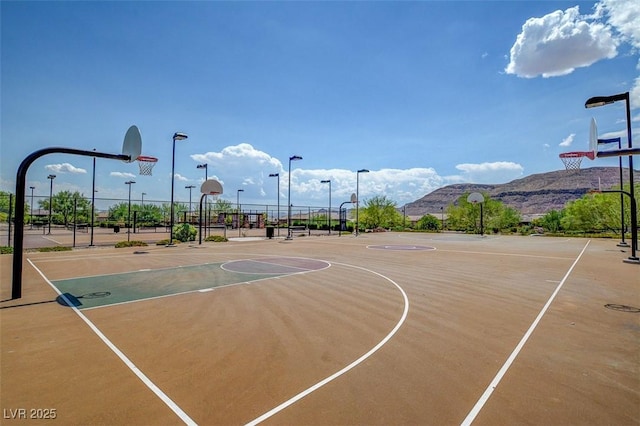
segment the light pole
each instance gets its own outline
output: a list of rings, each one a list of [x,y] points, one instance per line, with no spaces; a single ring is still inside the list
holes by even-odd
[[[48,234],[51,234],[51,230],[52,210],[52,199],[53,181],[56,177],[57,176],[53,174],[49,174],[47,178],[50,179],[50,189],[49,206],[48,227]]]
[[[624,208],[623,173],[622,156],[619,156],[619,169],[620,185],[621,189],[620,193],[621,211],[621,242],[616,245],[622,247],[629,247],[625,240]],[[598,145],[603,144],[616,143],[617,141],[618,146],[618,150],[622,149],[621,142],[621,138],[617,137],[616,138],[606,139],[597,139]]]
[[[407,230],[406,229],[406,204],[405,204],[402,209],[403,211],[403,231]]]
[[[367,173],[370,171],[366,169],[361,169],[357,171],[357,175],[356,206],[356,224],[355,235],[358,236],[359,234],[359,204],[360,200],[359,195],[359,174],[362,173]]]
[[[241,210],[240,206],[239,199],[240,192],[244,192],[244,189],[238,189],[237,192],[237,223],[239,232],[238,235],[241,236],[241,227],[240,218]]]
[[[196,166],[198,170],[199,169],[205,169],[205,181],[208,180],[208,164],[206,163],[204,164],[200,164]]]
[[[291,190],[291,162],[294,161],[302,160],[302,156],[294,155],[289,157],[288,176],[288,218],[287,223],[288,227],[288,231],[286,239],[291,240],[292,239],[291,228],[291,208],[292,206],[290,198]]]
[[[205,210],[204,215],[205,213],[205,234],[209,226],[207,222],[206,221],[209,216],[208,211],[207,194],[204,194]],[[196,166],[197,169],[204,169],[205,171],[205,183],[208,179],[208,163],[204,163]],[[201,212],[200,211],[199,219],[199,223],[202,224]]]
[[[141,195],[141,206],[140,211],[141,209],[141,214],[140,221],[143,222],[143,227],[145,222],[146,216],[144,213],[144,196],[148,194],[144,192],[142,192]]]
[[[131,185],[137,183],[134,181],[128,181],[124,183],[129,186],[128,187],[128,207],[127,228],[127,238],[129,242],[130,240],[131,218]]]
[[[631,256],[624,262],[640,264],[640,259],[636,254],[638,241],[637,226],[637,208],[635,199],[634,188],[633,165],[633,155],[628,155],[629,169],[630,191],[629,191],[631,207]],[[589,99],[585,102],[585,108],[590,108],[597,107],[613,103],[619,101],[625,101],[628,148],[631,150],[633,147],[632,140],[631,117],[629,99],[629,91],[618,95],[593,97]]]
[[[185,189],[189,189],[189,213],[191,216],[192,206],[192,189],[195,188],[195,185],[189,185],[185,186]]]
[[[331,235],[331,180],[321,180],[321,183],[328,183],[329,185],[329,211],[328,215],[329,219],[329,235]]]
[[[270,176],[268,177],[277,177],[277,235],[279,238],[280,234],[279,232],[280,226],[279,222],[280,218],[280,174],[278,173],[272,173],[268,175]]]
[[[33,207],[34,191],[35,187],[33,186],[28,187],[31,189],[31,199],[30,214],[31,218],[30,223],[31,221],[30,229],[33,229]]]
[[[174,185],[175,175],[174,171],[175,167],[175,144],[176,140],[184,140],[188,138],[187,134],[176,132],[173,136],[172,162],[171,183],[171,189],[170,222],[170,237],[168,246],[174,246],[173,241],[174,214]]]

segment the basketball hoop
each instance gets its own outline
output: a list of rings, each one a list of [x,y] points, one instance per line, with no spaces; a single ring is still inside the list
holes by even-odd
[[[158,160],[157,158],[148,156],[141,156],[143,155],[137,157],[139,168],[139,175],[151,176],[153,167],[155,166]]]
[[[574,152],[570,152],[562,153],[558,156],[563,162],[567,171],[579,171],[580,169],[582,158],[586,157],[592,160],[595,159],[595,153],[591,151],[578,151]]]

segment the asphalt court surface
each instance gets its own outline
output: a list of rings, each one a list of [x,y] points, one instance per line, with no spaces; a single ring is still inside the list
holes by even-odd
[[[640,317],[637,310],[611,309],[605,306],[640,307],[640,274],[638,266],[621,262],[629,254],[615,246],[615,241],[562,238],[381,233],[281,240],[251,240],[173,248],[152,247],[137,255],[133,249],[76,250],[70,253],[28,253],[22,300],[8,301],[7,259],[2,257],[2,410],[23,407],[52,407],[64,424],[296,424],[313,425],[586,424],[640,425]],[[49,281],[61,292],[78,296],[82,305],[75,309],[48,302],[57,296]],[[142,371],[152,387],[132,372]],[[109,291],[109,297],[81,297]],[[22,424],[18,419],[4,419],[3,424]],[[115,350],[97,337],[99,331]],[[128,362],[114,355],[116,350],[125,355]],[[164,397],[151,391],[155,385]]]

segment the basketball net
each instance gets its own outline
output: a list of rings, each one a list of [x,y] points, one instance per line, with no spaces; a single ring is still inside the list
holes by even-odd
[[[560,153],[559,157],[565,165],[566,170],[570,172],[579,171],[580,169],[582,159],[586,157],[592,160],[595,159],[595,153],[587,151],[578,151],[576,152],[572,152]]]
[[[158,159],[154,157],[142,156],[138,156],[137,160],[139,167],[139,175],[152,176],[152,170],[157,163]]]
[[[581,162],[583,157],[581,156],[577,156],[579,157],[560,157],[564,164],[567,171],[571,172],[575,172],[580,170]]]

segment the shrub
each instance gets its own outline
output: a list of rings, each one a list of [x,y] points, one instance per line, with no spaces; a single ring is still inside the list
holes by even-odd
[[[142,247],[147,246],[149,245],[145,242],[141,241],[123,241],[116,243],[115,248],[134,247]]]
[[[211,242],[227,242],[228,240],[228,239],[222,236],[218,235],[212,235],[207,237],[206,237],[204,241]]]
[[[156,242],[156,245],[160,246],[163,245],[169,245],[170,243],[169,239],[164,239]],[[181,242],[178,240],[174,239],[173,242],[173,244],[178,244]]]
[[[182,242],[195,241],[197,233],[196,227],[187,223],[182,223],[184,224],[177,225],[174,230],[174,235],[176,239]]]
[[[13,247],[9,246],[0,246],[0,254],[12,254],[13,252]]]

